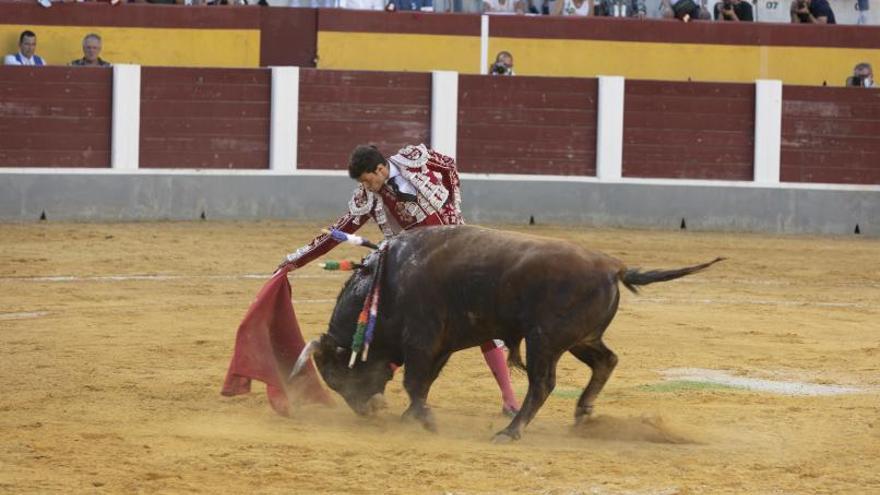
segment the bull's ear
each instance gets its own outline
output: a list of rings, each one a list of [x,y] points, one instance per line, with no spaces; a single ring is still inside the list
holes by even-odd
[[[334,355],[332,354],[341,355],[346,354],[350,352],[350,350],[338,345],[335,339],[325,333],[321,335],[320,340],[320,347],[322,351],[328,355]]]

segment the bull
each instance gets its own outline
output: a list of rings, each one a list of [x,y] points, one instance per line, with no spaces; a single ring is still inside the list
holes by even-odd
[[[526,371],[529,387],[521,408],[508,425],[494,436],[495,442],[519,439],[524,427],[530,422],[555,387],[557,362],[566,350],[592,369],[590,379],[578,400],[574,414],[576,425],[591,415],[596,400],[619,360],[601,339],[617,312],[620,297],[619,282],[636,294],[638,286],[675,279],[700,271],[721,260],[672,270],[643,271],[627,268],[621,261],[601,253],[590,251],[568,242],[463,225],[425,228],[404,232],[388,244],[383,264],[373,255],[346,282],[337,299],[327,332],[307,345],[295,363],[291,378],[304,368],[312,356],[324,381],[358,414],[369,415],[379,409],[386,385],[393,375],[392,364],[405,366],[403,385],[411,402],[402,417],[418,420],[427,430],[436,431],[436,422],[426,402],[431,385],[454,352],[494,339],[501,339],[509,346],[508,364]],[[371,286],[374,270],[384,264],[376,330],[367,360],[349,361],[357,319]],[[526,343],[526,359],[524,365],[520,352],[521,341]]]

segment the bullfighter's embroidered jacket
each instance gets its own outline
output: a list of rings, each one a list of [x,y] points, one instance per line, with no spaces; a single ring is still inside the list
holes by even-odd
[[[404,230],[424,226],[464,224],[461,212],[460,183],[454,159],[431,150],[423,144],[416,146],[406,146],[387,160],[398,169],[401,176],[416,189],[415,201],[400,201],[387,185],[376,194],[360,185],[356,188],[349,203],[348,212],[337,220],[330,228],[353,234],[371,218],[377,223],[386,239],[390,238]],[[298,268],[325,254],[339,244],[328,235],[322,234],[294,252],[288,259],[293,267]]]

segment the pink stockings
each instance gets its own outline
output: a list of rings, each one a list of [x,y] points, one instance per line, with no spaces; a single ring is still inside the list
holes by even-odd
[[[494,341],[491,340],[481,345],[481,350],[488,366],[492,372],[500,389],[502,394],[503,408],[507,413],[518,411],[519,407],[512,388],[510,378],[510,373],[506,361],[505,354],[502,348],[496,345]]]

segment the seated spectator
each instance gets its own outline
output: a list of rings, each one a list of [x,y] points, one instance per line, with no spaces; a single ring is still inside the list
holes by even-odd
[[[875,87],[875,84],[873,80],[872,66],[867,63],[863,62],[856,65],[853,70],[853,75],[847,78],[846,84],[847,86],[871,88]]]
[[[550,15],[550,6],[551,0],[527,0],[527,7],[526,11],[531,14],[540,15]]]
[[[433,12],[445,13],[449,12],[470,13],[480,13],[482,8],[482,0],[433,0]]]
[[[482,12],[483,5],[482,4],[482,0],[453,0],[453,9],[455,12],[470,13],[478,13]]]
[[[433,8],[431,0],[389,0],[384,8],[389,11],[421,11],[425,10],[430,12]]]
[[[514,76],[513,66],[513,58],[511,53],[507,51],[500,51],[496,56],[495,61],[489,69],[489,74],[491,75]]]
[[[643,19],[647,17],[645,0],[598,0],[595,7],[595,16],[622,17],[633,17]]]
[[[90,33],[85,36],[82,42],[83,57],[70,62],[70,65],[75,66],[109,67],[111,64],[99,57],[102,47],[102,41],[100,36],[94,33]]]
[[[869,0],[857,0],[856,5],[856,10],[859,12],[857,20],[857,25],[864,25],[869,23],[868,12],[870,8],[870,4]]]
[[[553,7],[552,15],[575,16],[579,16],[583,17],[592,15],[594,5],[593,0],[556,0]]]
[[[790,12],[792,23],[808,23],[831,24],[836,24],[835,17],[828,0],[793,0],[791,5]]]
[[[386,4],[385,4],[384,0],[340,0],[338,4],[339,8],[357,10],[383,10]]]
[[[482,0],[482,7],[483,13],[492,13],[496,14],[501,13],[505,13],[514,14],[512,13],[523,14],[525,11],[525,0]]]
[[[701,19],[711,19],[709,12],[701,7],[695,0],[661,0],[661,10],[663,18],[675,18],[685,22]]]
[[[5,56],[4,61],[4,65],[40,66],[46,65],[46,61],[42,58],[35,54],[37,44],[36,35],[34,32],[27,30],[21,33],[19,39],[19,52],[15,54],[10,54]]]
[[[738,0],[723,0],[715,4],[714,11],[714,19],[717,21],[734,21],[751,22],[754,20],[752,7],[748,1]]]

